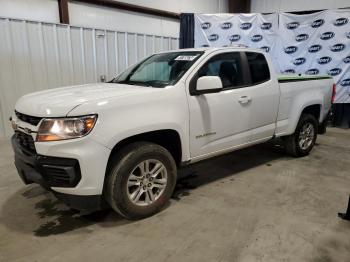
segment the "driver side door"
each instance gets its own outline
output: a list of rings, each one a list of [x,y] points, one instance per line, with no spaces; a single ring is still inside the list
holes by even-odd
[[[226,52],[220,53],[212,54],[204,65],[200,67],[188,83],[190,94],[188,99],[190,110],[190,146],[191,158],[199,160],[213,155],[222,153],[243,145],[249,143],[250,103],[251,92],[245,86],[251,81],[245,77],[250,77],[249,71],[247,74],[246,58],[244,54],[240,52]],[[216,93],[206,93],[198,94],[192,91],[196,90],[197,80],[203,76],[216,76],[220,77],[223,87],[221,91]]]

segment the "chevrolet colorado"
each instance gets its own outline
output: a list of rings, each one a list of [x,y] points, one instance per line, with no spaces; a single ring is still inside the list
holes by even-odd
[[[313,147],[319,130],[329,112],[334,91],[333,80],[328,76],[288,75],[277,76],[269,56],[260,50],[238,47],[221,48],[185,49],[154,54],[126,70],[108,83],[89,84],[48,90],[25,95],[16,104],[11,120],[14,131],[12,142],[17,170],[25,184],[38,183],[53,191],[56,196],[73,208],[84,210],[96,210],[107,204],[127,219],[137,219],[149,216],[159,211],[171,197],[176,183],[178,167],[279,137],[285,141],[287,151],[294,156],[306,156]]]

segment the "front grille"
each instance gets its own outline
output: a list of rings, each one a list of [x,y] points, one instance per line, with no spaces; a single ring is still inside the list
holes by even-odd
[[[19,131],[16,131],[15,134],[16,139],[19,145],[26,150],[27,150],[31,153],[35,154],[36,152],[36,151],[33,138],[32,137],[32,136]]]
[[[19,119],[24,122],[28,123],[32,125],[37,126],[40,121],[41,121],[42,117],[38,117],[26,115],[18,112],[19,111],[15,111],[15,113],[18,119]]]

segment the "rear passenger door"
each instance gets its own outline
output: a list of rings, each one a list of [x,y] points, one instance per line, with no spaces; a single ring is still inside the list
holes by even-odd
[[[279,105],[280,91],[278,83],[275,74],[270,68],[268,61],[262,53],[254,52],[245,52],[250,75],[251,77],[251,82],[249,87],[247,87],[247,92],[249,89],[250,101],[249,107],[250,113],[249,127],[250,131],[250,141],[252,142],[269,138],[273,136],[274,134]]]

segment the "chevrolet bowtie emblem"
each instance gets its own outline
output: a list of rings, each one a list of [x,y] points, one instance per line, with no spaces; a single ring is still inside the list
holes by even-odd
[[[28,134],[31,134],[32,132],[32,130],[28,128],[23,128],[23,131]]]

